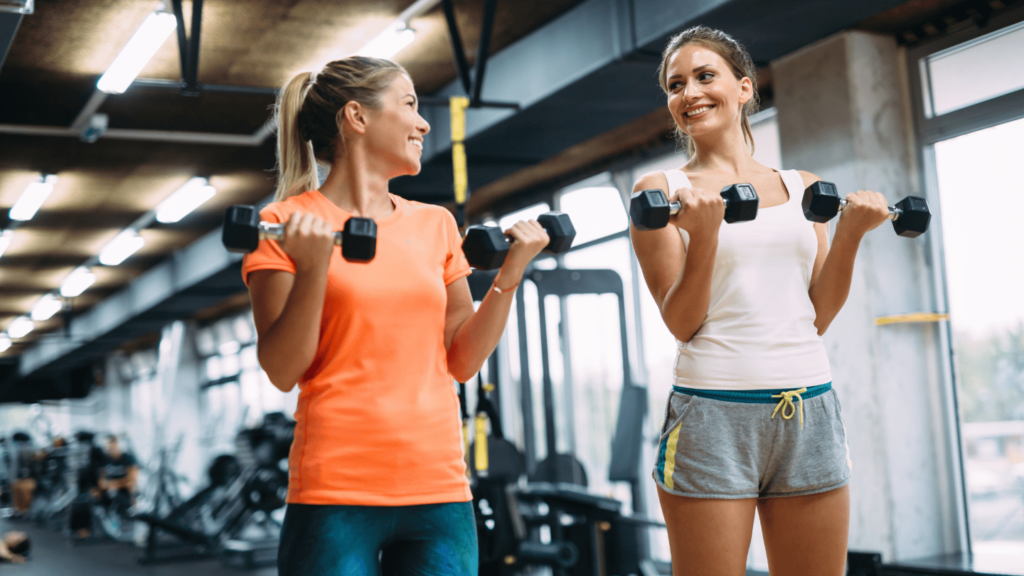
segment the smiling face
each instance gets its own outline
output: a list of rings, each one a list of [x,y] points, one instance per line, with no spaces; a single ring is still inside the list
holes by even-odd
[[[668,95],[668,107],[677,126],[696,142],[718,133],[734,130],[742,131],[743,107],[753,96],[752,84],[749,78],[737,78],[729,65],[717,52],[700,44],[692,43],[681,47],[668,59],[666,67],[666,87]]]
[[[381,95],[379,108],[366,110],[367,119],[366,142],[371,151],[376,157],[388,160],[393,167],[391,178],[403,175],[414,175],[420,172],[424,137],[430,131],[430,126],[418,111],[418,99],[411,79],[404,74],[396,74],[389,89]]]

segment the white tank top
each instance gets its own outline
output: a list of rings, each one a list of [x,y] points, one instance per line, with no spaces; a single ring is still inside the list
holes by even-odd
[[[675,368],[675,385],[703,389],[755,390],[813,386],[831,382],[831,373],[823,341],[814,325],[816,314],[809,296],[809,288],[817,247],[817,238],[812,223],[805,219],[800,202],[803,190],[802,179],[797,170],[779,172],[790,197],[785,204],[759,210],[755,221],[722,224],[712,277],[710,306],[705,321],[688,343],[677,341],[678,350]],[[671,192],[691,185],[685,173],[679,170],[664,171]],[[679,228],[685,247],[690,243],[688,233]]]

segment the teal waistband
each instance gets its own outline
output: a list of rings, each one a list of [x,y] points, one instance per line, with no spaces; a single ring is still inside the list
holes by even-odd
[[[673,390],[679,393],[728,402],[773,404],[779,402],[780,393],[799,389],[794,388],[759,390],[718,390],[696,389],[677,386],[673,386]],[[822,385],[807,387],[805,392],[799,395],[804,401],[825,393],[832,389],[832,383],[830,382]]]

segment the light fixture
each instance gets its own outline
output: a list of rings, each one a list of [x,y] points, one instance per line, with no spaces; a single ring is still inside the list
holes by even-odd
[[[96,278],[95,274],[88,268],[84,267],[79,267],[74,270],[62,283],[60,287],[60,295],[66,298],[69,298],[78,296],[91,286],[95,282]]]
[[[5,334],[0,334],[0,353],[2,353],[9,349],[12,345],[12,340]]]
[[[110,242],[103,248],[99,256],[99,262],[104,265],[109,266],[115,266],[120,264],[126,259],[141,248],[145,244],[145,240],[133,229],[126,229],[120,233]]]
[[[175,29],[177,25],[175,15],[165,12],[154,12],[148,16],[97,83],[97,88],[103,92],[120,94],[126,90]]]
[[[158,205],[155,210],[156,214],[156,220],[162,223],[172,223],[177,222],[215,195],[216,189],[209,185],[208,179],[196,177],[190,180]]]
[[[30,184],[15,203],[9,212],[9,217],[13,220],[26,221],[31,219],[52,192],[55,185],[59,178],[55,175],[44,175],[36,181]]]
[[[5,230],[0,233],[0,255],[1,257],[11,243],[13,236],[13,231],[9,230]]]
[[[31,312],[31,320],[39,322],[48,320],[58,312],[63,309],[63,302],[53,294],[46,294],[36,303]]]
[[[7,333],[10,338],[15,339],[22,338],[31,332],[35,327],[34,322],[28,317],[24,316],[20,316],[10,322],[7,328]]]
[[[391,24],[383,31],[376,36],[354,54],[369,57],[389,59],[406,47],[415,39],[415,31],[407,26],[404,22],[396,21]]]

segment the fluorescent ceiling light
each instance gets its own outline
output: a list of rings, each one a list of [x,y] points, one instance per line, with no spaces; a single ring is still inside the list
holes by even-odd
[[[34,0],[0,0],[0,13],[11,13],[29,15],[33,14],[34,10]]]
[[[107,266],[114,266],[118,265],[138,250],[145,244],[145,240],[137,234],[136,230],[128,229],[123,231],[119,234],[103,248],[99,256],[100,263]]]
[[[208,179],[196,177],[190,180],[156,207],[156,219],[162,223],[172,223],[177,222],[215,195],[216,189],[208,184]]]
[[[12,346],[12,340],[5,334],[0,334],[0,353],[4,352]]]
[[[52,192],[55,185],[59,178],[55,175],[44,175],[37,181],[30,184],[16,202],[9,212],[9,217],[13,220],[26,221],[31,219]]]
[[[1,257],[11,243],[13,236],[13,231],[9,230],[5,230],[0,233],[0,255]]]
[[[10,338],[15,339],[22,338],[31,332],[35,327],[34,322],[29,318],[25,316],[20,316],[10,322],[7,328],[7,333]]]
[[[97,83],[97,89],[107,93],[123,93],[130,85],[175,29],[177,24],[175,16],[165,12],[155,12],[150,14],[125,46],[111,65]]]
[[[355,54],[370,57],[389,59],[406,47],[415,39],[415,31],[402,22],[394,22],[359,50]]]
[[[48,320],[63,308],[63,302],[57,298],[54,294],[46,294],[36,303],[31,312],[31,320],[39,322]]]
[[[95,274],[88,268],[84,267],[78,267],[61,283],[60,292],[61,296],[69,298],[78,296],[91,286],[95,282],[96,278]]]

